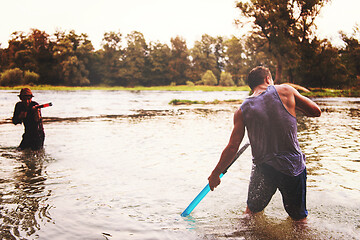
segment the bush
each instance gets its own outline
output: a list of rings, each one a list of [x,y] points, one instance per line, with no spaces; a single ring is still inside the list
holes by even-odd
[[[1,74],[0,83],[1,86],[13,86],[25,84],[24,83],[23,71],[22,70],[18,68],[13,68],[15,69],[9,69],[5,71]]]
[[[217,80],[215,76],[211,70],[207,70],[204,75],[203,75],[201,80],[201,84],[210,86],[214,86],[217,85]]]
[[[245,81],[246,77],[245,75],[241,75],[239,79],[238,78],[237,86],[245,86],[246,85]]]
[[[230,73],[226,72],[221,72],[220,78],[219,85],[224,86],[235,86],[235,84],[233,80],[232,79],[232,75]]]
[[[186,85],[189,86],[195,86],[194,82],[190,81],[186,81]]]
[[[25,84],[33,85],[31,84],[37,84],[39,79],[39,75],[37,73],[29,71],[30,70],[28,70],[24,72],[24,76],[23,81]]]

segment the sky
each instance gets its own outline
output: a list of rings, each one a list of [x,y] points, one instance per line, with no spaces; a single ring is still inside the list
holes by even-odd
[[[29,33],[31,28],[35,28],[52,35],[58,30],[66,31],[73,30],[78,34],[86,33],[96,49],[101,48],[101,41],[105,32],[115,31],[121,33],[125,36],[133,31],[138,31],[144,34],[146,41],[158,41],[162,43],[170,44],[170,39],[179,36],[183,37],[187,42],[189,48],[204,34],[227,37],[235,36],[239,37],[246,32],[234,24],[234,20],[240,17],[240,10],[235,8],[235,0],[115,0],[64,0],[60,1],[38,0],[0,0],[0,6],[2,10],[0,16],[0,42],[2,48],[6,48],[13,32],[18,31]],[[332,2],[323,8],[321,14],[317,20],[317,35],[321,38],[328,38],[336,45],[341,45],[338,32],[341,30],[350,35],[356,23],[360,25],[360,0],[332,0]]]

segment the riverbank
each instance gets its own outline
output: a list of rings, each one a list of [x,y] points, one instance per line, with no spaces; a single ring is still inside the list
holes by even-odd
[[[170,105],[184,105],[201,104],[222,104],[227,103],[236,104],[240,104],[244,101],[237,99],[223,100],[219,100],[215,99],[214,101],[200,101],[194,100],[196,101],[188,100],[174,99],[169,102]]]
[[[344,90],[339,89],[335,89],[323,88],[324,89],[318,88],[310,88],[310,92],[302,92],[301,94],[308,97],[360,97],[360,89],[342,89]]]
[[[142,87],[144,86],[129,87],[113,86],[115,87],[107,86],[84,86],[80,87],[62,86],[40,85],[35,86],[24,86],[4,87],[0,87],[0,90],[20,90],[21,88],[28,87],[34,90],[42,90],[65,91],[76,91],[81,90],[86,91],[97,90],[120,91],[250,91],[250,88],[247,86],[242,86],[238,87],[234,86],[229,87],[219,86],[202,86],[204,85],[194,86],[181,85],[177,86],[162,86]],[[343,89],[315,88],[309,88],[310,92],[306,92],[300,91],[304,96],[311,97],[360,97],[360,89]]]

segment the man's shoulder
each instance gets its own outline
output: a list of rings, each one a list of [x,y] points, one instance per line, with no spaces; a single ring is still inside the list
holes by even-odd
[[[274,85],[275,88],[279,94],[284,95],[293,95],[295,94],[297,90],[291,86],[286,84],[283,84],[279,85]]]
[[[20,101],[15,104],[15,109],[20,109],[25,108],[24,104]]]
[[[295,88],[287,84],[281,84],[277,85],[274,85],[274,87],[278,90],[292,91],[296,89]]]

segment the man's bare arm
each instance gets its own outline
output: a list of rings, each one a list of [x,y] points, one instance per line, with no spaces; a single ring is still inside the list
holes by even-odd
[[[301,95],[295,88],[291,86],[286,84],[281,84],[283,85],[277,85],[275,86],[277,90],[284,105],[287,109],[292,115],[296,116],[295,109],[302,112],[307,116],[312,117],[318,117],[321,115],[321,111],[317,104],[308,98],[304,96]]]
[[[220,179],[219,175],[227,168],[235,156],[240,145],[243,139],[245,132],[245,126],[244,126],[242,114],[241,109],[238,109],[234,115],[234,127],[232,131],[228,145],[226,146],[221,155],[220,159],[218,163],[212,172],[208,179],[210,188],[212,190],[220,184]]]
[[[311,117],[320,117],[321,115],[321,110],[317,104],[310,99],[306,97],[301,95],[298,91],[294,89],[295,90],[294,93],[296,105],[296,109],[304,113],[306,116]]]

